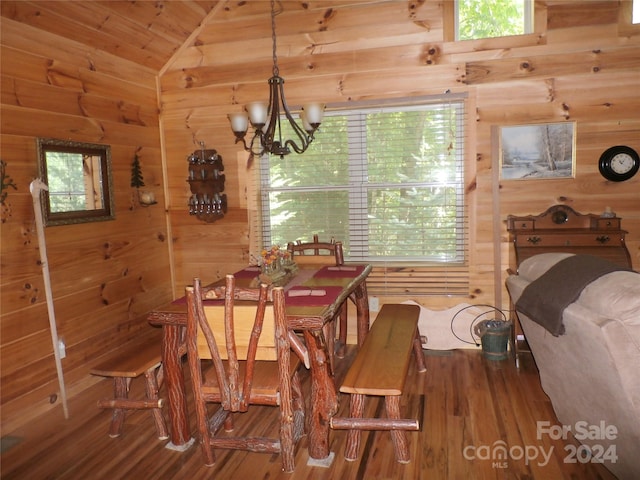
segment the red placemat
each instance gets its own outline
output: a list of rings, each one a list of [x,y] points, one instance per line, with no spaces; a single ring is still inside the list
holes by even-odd
[[[342,291],[343,288],[339,286],[319,286],[315,287],[295,286],[286,291],[286,304],[289,306],[318,306],[329,305],[335,301]],[[320,294],[324,291],[324,295]]]
[[[355,278],[361,274],[365,267],[364,265],[357,265],[351,266],[345,265],[343,266],[326,266],[320,269],[314,276],[316,278]]]

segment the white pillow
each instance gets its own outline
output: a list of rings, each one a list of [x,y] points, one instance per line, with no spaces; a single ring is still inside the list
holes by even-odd
[[[573,255],[575,254],[567,253],[553,252],[555,253],[543,253],[532,256],[521,262],[518,268],[518,275],[530,282],[536,280],[550,268],[561,260]]]

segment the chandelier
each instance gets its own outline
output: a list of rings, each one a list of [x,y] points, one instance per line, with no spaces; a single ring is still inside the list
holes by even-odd
[[[277,63],[275,21],[275,0],[271,0],[271,21],[273,52],[273,75],[268,81],[270,93],[268,105],[263,102],[253,102],[246,105],[244,111],[240,113],[233,113],[228,115],[232,129],[236,137],[235,143],[242,142],[245,150],[249,151],[252,155],[262,156],[266,153],[282,156],[290,154],[292,149],[299,154],[303,153],[314,139],[314,134],[320,125],[324,114],[324,105],[320,103],[309,103],[304,105],[300,114],[301,126],[296,122],[287,105],[284,94],[284,79],[280,77]],[[283,140],[282,133],[281,118],[283,114],[297,138]],[[249,121],[254,130],[253,136],[248,143],[245,139]]]

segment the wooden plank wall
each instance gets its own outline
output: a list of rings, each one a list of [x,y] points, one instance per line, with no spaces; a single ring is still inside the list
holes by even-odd
[[[62,415],[52,346],[32,200],[28,184],[38,176],[35,138],[46,137],[111,145],[116,214],[115,221],[49,227],[45,231],[58,335],[66,342],[66,358],[62,360],[68,395],[98,379],[87,374],[94,359],[128,340],[131,335],[148,326],[145,314],[154,307],[172,298],[169,262],[169,240],[163,206],[163,180],[155,71],[151,70],[2,17],[1,159],[7,163],[7,172],[18,188],[9,190],[1,215],[1,337],[2,427],[4,432],[38,412],[52,408]],[[146,189],[153,191],[160,203],[145,209],[138,204],[135,190],[130,187],[132,160],[138,152]]]
[[[626,143],[640,151],[639,95],[640,71],[640,26],[630,26],[630,1],[565,1],[535,2],[535,34],[452,43],[452,2],[355,2],[328,9],[324,4],[284,2],[284,11],[276,18],[279,66],[289,104],[298,105],[311,98],[329,103],[424,95],[440,95],[446,90],[468,94],[470,111],[468,129],[467,186],[471,232],[471,284],[468,297],[432,297],[415,299],[431,308],[451,307],[462,302],[493,304],[501,295],[503,308],[508,305],[504,281],[510,247],[504,222],[508,214],[536,214],[557,203],[567,203],[578,211],[600,213],[609,205],[623,218],[635,266],[640,268],[640,177],[619,185],[605,181],[596,170],[599,155],[610,146]],[[266,80],[271,74],[270,25],[266,1],[227,5],[205,27],[160,78],[164,133],[167,139],[169,211],[176,241],[176,295],[196,274],[212,280],[247,262],[249,245],[242,191],[233,190],[247,174],[242,161],[235,163],[238,152],[226,116],[251,101],[267,98]],[[492,131],[501,125],[577,121],[577,158],[575,179],[495,182],[493,178],[495,159]],[[184,216],[188,192],[184,179],[186,155],[196,146],[194,140],[207,142],[207,147],[217,149],[225,159],[230,216],[210,226]],[[499,258],[497,276],[494,261],[494,248]],[[404,300],[388,297],[379,301]]]
[[[35,137],[42,136],[112,144],[117,217],[114,221],[46,229],[58,326],[68,348],[63,364],[70,394],[93,381],[87,373],[92,358],[126,340],[131,333],[146,326],[144,313],[180,294],[195,275],[213,281],[249,262],[248,177],[246,154],[239,152],[225,116],[251,100],[265,99],[271,68],[271,40],[268,2],[227,2],[213,14],[167,67],[158,72],[9,19],[2,18],[2,70],[1,155],[18,190],[11,190],[2,211],[1,348],[2,428],[9,430],[39,411],[58,408],[57,388],[29,186],[36,174]],[[465,42],[452,42],[451,1],[283,2],[284,12],[277,17],[279,63],[288,101],[294,105],[313,98],[327,103],[466,92],[470,109],[467,188],[471,231],[471,286],[467,297],[432,297],[415,299],[435,310],[463,303],[493,303],[498,289],[506,300],[503,284],[509,249],[504,220],[508,214],[537,214],[556,203],[567,203],[582,213],[599,212],[610,205],[622,218],[635,268],[640,268],[640,177],[621,184],[606,182],[597,171],[597,159],[607,147],[623,143],[640,151],[640,26],[629,26],[630,1],[536,1],[536,34]],[[550,181],[494,182],[492,132],[497,126],[558,121],[577,121],[576,178]],[[219,151],[224,159],[229,212],[225,219],[207,225],[188,215],[187,156],[202,143]],[[135,151],[139,151],[144,178],[160,202],[155,207],[141,208],[131,199],[130,168]],[[495,246],[501,259],[494,265]]]

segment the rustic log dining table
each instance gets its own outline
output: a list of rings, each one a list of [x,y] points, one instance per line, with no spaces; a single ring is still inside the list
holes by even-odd
[[[330,419],[336,413],[338,406],[338,395],[333,372],[334,343],[327,333],[336,330],[327,327],[336,321],[342,305],[349,297],[355,303],[357,314],[357,344],[362,345],[369,329],[369,310],[366,280],[372,268],[369,264],[351,264],[342,266],[301,266],[284,287],[288,294],[286,314],[289,328],[303,335],[311,381],[308,442],[310,465],[327,466],[331,464],[334,454],[329,448]],[[164,369],[164,379],[167,389],[169,415],[171,428],[168,448],[180,451],[188,449],[194,441],[190,434],[182,358],[185,354],[184,335],[187,318],[185,299],[179,299],[148,314],[148,322],[154,326],[161,326],[163,330],[162,343],[162,353]],[[255,267],[249,267],[235,273],[237,286],[248,287],[255,285],[257,274]],[[314,294],[304,296],[304,290],[326,292],[321,296]]]

